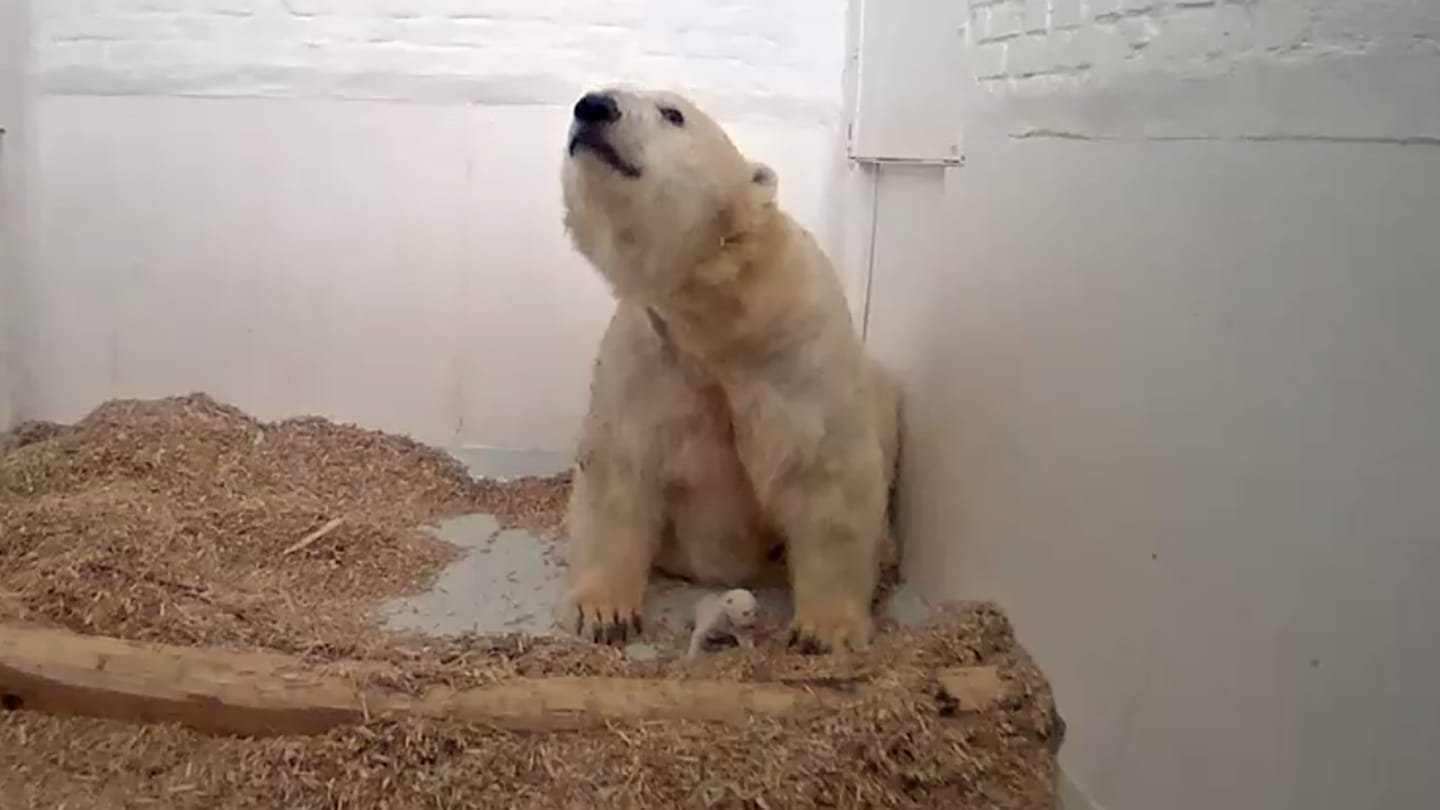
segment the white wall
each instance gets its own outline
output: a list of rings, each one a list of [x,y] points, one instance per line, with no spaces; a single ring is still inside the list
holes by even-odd
[[[0,137],[0,431],[6,430],[16,420],[22,401],[23,360],[20,348],[21,333],[22,243],[24,199],[26,91],[25,67],[28,50],[28,3],[23,0],[0,0],[0,128],[5,131]]]
[[[744,149],[778,167],[784,203],[827,242],[833,211],[827,187],[836,149],[844,18],[844,0],[595,3],[473,0],[357,4],[293,0],[127,1],[51,4],[37,8],[35,72],[43,93],[35,111],[38,145],[33,184],[36,415],[72,419],[103,398],[205,389],[267,417],[313,411],[438,442],[568,450],[578,428],[593,350],[612,306],[606,290],[568,246],[561,230],[558,179],[568,107],[586,85],[616,78],[685,88],[724,120]]]
[[[908,390],[903,517],[909,574],[933,596],[999,598],[1054,684],[1069,730],[1061,761],[1077,785],[1108,810],[1343,810],[1432,806],[1439,792],[1440,684],[1440,499],[1440,318],[1440,47],[1440,7],[1408,2],[1128,3],[1120,7],[1054,2],[973,4],[966,33],[974,78],[954,91],[966,114],[966,167],[948,173],[888,168],[881,179],[870,336],[877,352],[898,366]]]

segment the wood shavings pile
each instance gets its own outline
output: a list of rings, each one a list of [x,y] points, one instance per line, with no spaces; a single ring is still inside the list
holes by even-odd
[[[768,627],[758,636],[755,650],[735,648],[687,661],[683,656],[688,639],[683,634],[647,635],[646,641],[669,648],[664,655],[638,660],[614,648],[577,642],[564,637],[538,638],[515,634],[503,636],[406,637],[363,653],[363,671],[346,673],[415,695],[436,684],[461,689],[482,686],[515,677],[584,676],[639,678],[698,678],[785,684],[852,684],[934,671],[944,667],[990,665],[1029,667],[1002,612],[989,603],[965,603],[939,608],[932,620],[920,627],[902,627],[891,621],[880,621],[872,647],[866,652],[813,656],[788,652],[784,627]]]
[[[201,395],[155,401],[109,402],[74,426],[30,425],[0,442],[0,620],[52,624],[83,632],[170,643],[278,649],[416,694],[437,683],[463,688],[516,677],[599,675],[633,678],[709,678],[871,692],[853,710],[754,720],[743,726],[686,722],[616,724],[600,731],[526,735],[435,721],[376,721],[318,736],[255,740],[209,737],[178,728],[52,717],[27,711],[0,712],[0,808],[333,808],[760,808],[1052,808],[1057,719],[1048,687],[992,605],[961,605],[919,628],[884,627],[867,653],[815,657],[787,654],[778,631],[754,650],[732,650],[688,663],[674,656],[632,661],[619,652],[567,640],[507,637],[397,638],[380,632],[371,613],[380,600],[420,590],[456,553],[416,526],[464,513],[490,512],[505,525],[558,533],[568,478],[476,483],[451,457],[408,440],[310,418],[266,424]],[[1010,687],[1006,701],[982,712],[958,712],[937,695],[932,676],[938,667],[997,665]],[[333,529],[305,545],[301,541],[339,518]]]
[[[56,624],[76,631],[167,643],[255,646],[290,652],[360,646],[376,634],[373,610],[384,598],[420,591],[455,555],[455,549],[417,527],[460,514],[491,511],[506,525],[558,525],[569,481],[562,478],[500,483],[474,481],[454,458],[410,440],[308,417],[267,424],[201,394],[153,401],[111,401],[72,426],[32,424],[14,432],[0,463],[0,618]],[[334,529],[287,555],[285,551],[334,520]]]
[[[571,473],[567,472],[549,477],[525,477],[504,481],[482,481],[477,483],[478,491],[474,497],[484,511],[496,516],[504,528],[520,528],[538,537],[549,539],[561,539],[565,528],[565,514],[570,491]]]
[[[777,651],[733,652],[702,659],[711,666],[688,668],[681,662],[630,662],[612,651],[555,642],[530,649],[459,642],[423,653],[410,650],[412,669],[432,677],[446,670],[460,682],[502,676],[587,673],[634,677],[708,677],[851,690],[860,697],[845,711],[816,711],[778,718],[757,717],[742,726],[687,721],[614,724],[595,731],[528,735],[437,721],[375,721],[314,737],[243,740],[201,736],[181,729],[55,718],[23,711],[0,716],[0,795],[13,796],[17,807],[129,807],[153,804],[170,808],[397,808],[424,807],[604,808],[983,808],[1041,810],[1053,807],[1054,751],[1059,731],[1048,687],[1016,644],[1002,614],[986,605],[963,605],[922,628],[891,630],[866,654],[831,657],[785,656]],[[1009,688],[1003,701],[982,711],[958,711],[937,693],[932,678],[937,667],[979,663],[998,667]],[[567,648],[578,653],[568,659],[551,654]]]

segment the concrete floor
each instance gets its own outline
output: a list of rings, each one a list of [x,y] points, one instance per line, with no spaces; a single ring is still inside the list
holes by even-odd
[[[444,572],[428,593],[388,603],[383,609],[389,627],[396,630],[441,635],[471,632],[479,634],[523,633],[536,636],[557,635],[553,610],[563,591],[566,542],[542,539],[520,530],[502,530],[490,515],[468,515],[443,523],[437,534],[465,550],[464,556]],[[529,475],[549,475],[565,470],[570,459],[560,454],[464,449],[453,452],[477,478],[503,479]],[[682,635],[694,603],[706,590],[684,582],[661,578],[654,582],[648,595],[645,614],[646,628],[665,628]],[[930,609],[914,590],[902,585],[888,600],[884,612],[902,623],[922,621]],[[756,591],[766,626],[783,629],[792,611],[786,589],[760,589]],[[652,657],[666,652],[654,644],[641,643],[626,649],[634,657]]]

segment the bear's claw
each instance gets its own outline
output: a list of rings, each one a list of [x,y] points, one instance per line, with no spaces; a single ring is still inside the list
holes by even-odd
[[[798,629],[791,629],[787,646],[804,655],[811,655],[826,654],[828,650],[825,645],[816,638]]]
[[[870,628],[868,621],[851,622],[838,622],[822,624],[797,620],[790,627],[788,637],[788,647],[806,655],[817,655],[835,652],[864,650],[868,647]]]
[[[637,611],[590,607],[582,605],[576,608],[576,617],[573,629],[578,636],[598,644],[617,646],[626,644],[632,639],[638,639],[643,631],[643,620]]]

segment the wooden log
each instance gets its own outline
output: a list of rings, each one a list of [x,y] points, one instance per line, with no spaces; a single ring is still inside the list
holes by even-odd
[[[148,722],[175,722],[206,731],[255,735],[317,732],[372,716],[409,714],[482,723],[517,730],[553,730],[582,727],[611,720],[638,720],[680,718],[741,722],[749,715],[779,715],[816,704],[815,694],[790,687],[708,681],[678,681],[569,677],[514,680],[464,691],[436,688],[419,699],[384,688],[359,686],[347,678],[318,672],[293,657],[261,653],[245,653],[147,644],[47,630],[0,628],[0,691],[11,704],[53,712]]]
[[[590,677],[554,677],[529,679],[519,678],[489,686],[459,691],[435,689],[419,700],[394,708],[427,717],[456,719],[516,730],[535,731],[571,730],[613,721],[633,721],[687,719],[742,724],[752,716],[778,716],[820,706],[837,707],[848,699],[844,696],[813,692],[787,686],[719,681]]]
[[[125,721],[177,723],[203,732],[252,736],[317,733],[372,717],[418,716],[449,719],[520,731],[560,731],[620,722],[680,719],[740,723],[756,716],[778,716],[816,709],[843,710],[859,693],[837,689],[723,681],[586,677],[516,678],[487,686],[463,690],[436,687],[419,698],[318,669],[292,656],[149,644],[55,630],[0,625],[0,705],[7,709],[31,709],[64,715],[98,717]],[[994,700],[981,693],[1004,688],[993,667],[944,670],[936,674],[941,691],[967,708],[978,708]]]
[[[10,709],[32,709],[58,714],[108,718],[138,722],[176,723],[208,732],[254,735],[314,733],[362,719],[366,711],[359,692],[345,679],[315,675],[290,657],[256,653],[234,653],[137,643],[52,630],[0,627],[0,704]]]

